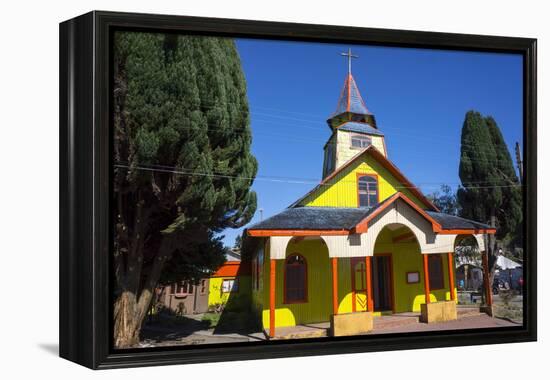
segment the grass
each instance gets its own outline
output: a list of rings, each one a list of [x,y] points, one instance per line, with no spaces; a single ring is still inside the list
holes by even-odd
[[[209,328],[215,328],[219,323],[221,315],[220,313],[205,313],[202,318],[201,321],[210,323],[209,324]]]

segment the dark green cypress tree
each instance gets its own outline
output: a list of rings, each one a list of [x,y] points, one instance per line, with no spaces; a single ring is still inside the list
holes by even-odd
[[[216,269],[224,260],[224,249],[218,234],[222,229],[241,227],[249,221],[256,209],[256,195],[250,188],[257,171],[257,162],[250,152],[251,138],[245,80],[235,45],[231,39],[140,33],[115,33],[114,86],[114,184],[113,203],[115,207],[115,259],[116,289],[114,338],[116,347],[128,347],[138,343],[140,329],[157,285],[177,279],[197,279]]]
[[[500,179],[502,186],[502,205],[497,213],[497,221],[500,231],[497,235],[506,245],[522,247],[522,229],[521,227],[523,219],[522,204],[522,193],[519,179],[516,172],[512,158],[501,132],[495,120],[489,115],[485,120],[490,133],[493,145],[495,147],[496,159],[495,166],[497,174],[500,175]]]
[[[498,250],[496,245],[510,240],[517,231],[517,227],[522,221],[521,190],[511,157],[498,126],[492,117],[484,117],[478,112],[469,110],[466,114],[462,129],[459,174],[462,184],[457,193],[461,216],[486,223],[498,229],[495,236],[489,235],[487,243],[487,251],[489,255],[490,283],[492,283]]]

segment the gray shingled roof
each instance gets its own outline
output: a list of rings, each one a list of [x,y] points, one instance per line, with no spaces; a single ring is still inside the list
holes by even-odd
[[[298,207],[288,208],[277,214],[251,226],[247,229],[276,230],[292,230],[296,229],[305,230],[350,230],[370,214],[386,202],[389,198],[374,207],[368,208],[364,207],[358,208],[330,207]],[[487,229],[492,227],[485,224],[454,216],[438,212],[425,211],[441,225],[443,229]]]
[[[351,121],[344,124],[343,124],[338,127],[339,130],[349,131],[374,135],[385,136],[382,132],[366,123],[360,122],[355,122]]]
[[[443,229],[488,229],[493,228],[486,224],[455,216],[443,213],[431,211],[426,211],[428,215],[429,215],[433,218],[440,224]]]
[[[297,207],[285,209],[280,213],[273,216],[251,226],[247,229],[276,229],[289,230],[293,229],[312,230],[323,230],[342,229],[349,230],[372,212],[377,207],[369,208],[362,207],[358,208],[324,207]]]

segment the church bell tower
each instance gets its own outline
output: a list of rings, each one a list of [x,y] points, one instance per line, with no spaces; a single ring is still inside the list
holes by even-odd
[[[327,123],[333,133],[324,147],[323,179],[352,158],[367,146],[372,145],[376,148],[385,156],[387,155],[384,138],[384,134],[378,130],[374,116],[367,108],[351,72],[351,59],[359,57],[352,54],[351,49],[346,53],[340,53],[348,58],[348,73],[345,80],[343,88],[338,101],[336,111],[328,118]]]

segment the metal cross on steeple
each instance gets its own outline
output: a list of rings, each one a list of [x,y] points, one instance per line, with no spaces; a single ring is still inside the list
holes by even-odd
[[[359,58],[359,56],[355,55],[352,54],[351,49],[352,48],[349,48],[347,53],[341,53],[341,56],[345,56],[348,57],[348,74],[351,74],[351,62],[352,58]]]

